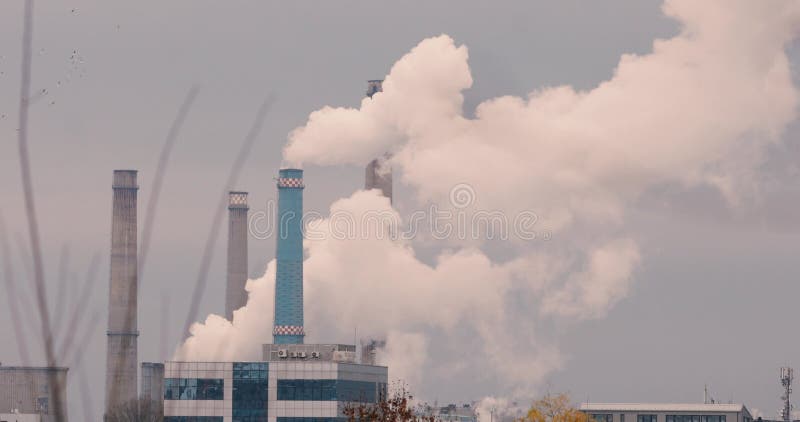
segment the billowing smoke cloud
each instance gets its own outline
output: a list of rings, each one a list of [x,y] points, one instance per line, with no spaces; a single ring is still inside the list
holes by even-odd
[[[190,336],[179,348],[173,356],[174,360],[189,361],[257,361],[262,358],[261,345],[272,341],[272,319],[274,304],[274,287],[276,267],[274,260],[269,263],[263,277],[247,281],[248,301],[247,306],[234,311],[232,323],[222,316],[210,314],[203,323],[195,323],[190,328]]]
[[[641,257],[634,234],[625,233],[625,207],[648,189],[661,186],[714,186],[733,204],[750,194],[767,146],[779,142],[785,126],[794,119],[798,99],[784,48],[797,34],[800,23],[800,2],[778,2],[669,0],[662,10],[683,25],[678,36],[654,42],[651,54],[622,56],[612,78],[587,92],[564,86],[540,89],[526,98],[498,97],[479,104],[472,119],[463,112],[463,92],[472,85],[467,49],[445,35],[424,40],[394,65],[379,92],[355,109],[326,107],[311,114],[306,124],[291,133],[284,159],[297,165],[362,165],[388,151],[392,168],[417,194],[419,205],[433,203],[442,209],[467,212],[469,218],[489,209],[510,217],[535,212],[537,230],[548,229],[553,241],[510,239],[511,256],[501,261],[490,259],[491,239],[450,236],[433,264],[423,263],[414,252],[418,242],[431,242],[432,236],[396,240],[373,229],[368,236],[335,236],[333,215],[350,215],[359,235],[366,214],[382,211],[410,226],[410,215],[399,216],[376,192],[358,192],[331,205],[331,217],[317,225],[315,235],[306,240],[307,332],[328,334],[333,342],[351,337],[353,326],[366,335],[387,336],[385,360],[406,378],[421,383],[446,371],[496,374],[511,393],[534,387],[564,362],[555,345],[537,338],[539,322],[556,319],[571,321],[602,316],[628,293]],[[231,325],[213,316],[193,328],[193,335],[179,351],[180,358],[200,358],[227,343],[228,357],[244,358],[258,352],[257,343],[270,341],[274,270],[271,265],[264,279],[250,282],[250,300]],[[438,357],[428,351],[443,344],[469,346],[470,354],[454,364],[452,355]],[[468,186],[468,203],[461,203],[453,187]]]

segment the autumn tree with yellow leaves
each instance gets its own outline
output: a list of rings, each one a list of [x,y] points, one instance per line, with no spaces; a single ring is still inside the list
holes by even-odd
[[[562,394],[553,395],[549,394],[534,402],[525,417],[521,418],[521,422],[594,422],[590,417],[573,406],[568,395]]]

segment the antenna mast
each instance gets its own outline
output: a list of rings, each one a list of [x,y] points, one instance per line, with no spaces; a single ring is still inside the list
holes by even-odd
[[[784,394],[780,397],[783,401],[783,407],[780,413],[783,421],[786,422],[791,422],[792,418],[791,411],[793,407],[790,400],[790,395],[792,391],[791,385],[793,380],[793,368],[789,367],[781,367],[780,377],[781,383],[784,388]]]

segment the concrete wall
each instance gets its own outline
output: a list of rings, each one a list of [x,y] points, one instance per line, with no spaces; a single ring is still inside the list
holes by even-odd
[[[12,414],[0,413],[0,422],[41,422],[41,417],[37,414],[18,414],[16,413]]]

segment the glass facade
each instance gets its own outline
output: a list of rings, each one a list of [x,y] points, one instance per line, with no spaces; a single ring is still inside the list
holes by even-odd
[[[286,361],[240,362],[166,362],[164,372],[164,414],[168,422],[344,422],[342,410],[347,402],[376,402],[385,397],[388,376],[386,367],[327,361]]]
[[[166,378],[164,381],[164,400],[223,400],[224,389],[223,388],[224,381],[220,379],[175,378]]]
[[[277,381],[277,399],[293,401],[336,401],[376,403],[380,395],[378,383],[361,381],[325,379],[320,380],[308,379],[289,379]],[[385,383],[382,388],[385,389]]]
[[[233,363],[232,392],[232,418],[233,422],[267,422],[268,382],[268,367],[266,362],[256,362],[250,363],[239,362]]]
[[[639,414],[641,415],[637,415],[637,422],[657,422],[657,416],[653,414]]]

